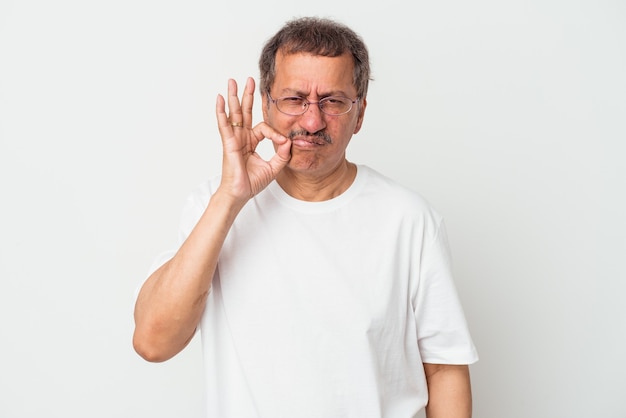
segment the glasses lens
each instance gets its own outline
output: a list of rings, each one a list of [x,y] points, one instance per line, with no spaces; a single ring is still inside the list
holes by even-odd
[[[330,115],[340,115],[346,113],[350,111],[352,106],[352,101],[345,97],[331,96],[323,99],[318,103],[322,111]]]
[[[293,96],[295,97],[285,97],[277,99],[276,102],[277,108],[281,111],[288,114],[295,115],[299,115],[303,113],[306,109],[306,100],[300,97]]]

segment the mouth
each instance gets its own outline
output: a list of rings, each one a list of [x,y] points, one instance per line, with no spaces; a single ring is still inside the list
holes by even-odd
[[[294,145],[306,147],[327,145],[332,143],[332,139],[326,132],[322,131],[317,132],[312,134],[306,131],[301,130],[299,131],[294,131],[290,132],[288,136]]]

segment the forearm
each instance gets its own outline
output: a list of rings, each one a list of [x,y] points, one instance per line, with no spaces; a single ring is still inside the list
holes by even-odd
[[[426,410],[426,414],[427,418],[471,418],[472,414],[472,400],[469,367],[465,365],[446,365],[424,364],[428,387],[429,397],[429,401]]]
[[[232,203],[230,199],[217,194],[212,197],[207,208],[192,231],[175,256],[152,274],[144,284],[138,296],[135,308],[135,330],[133,341],[135,349],[141,356],[150,361],[164,361],[172,357],[183,349],[191,339],[202,316],[221,248],[230,227],[242,205]]]

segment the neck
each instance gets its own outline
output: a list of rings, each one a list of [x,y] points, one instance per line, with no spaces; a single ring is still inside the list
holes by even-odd
[[[287,167],[280,172],[276,179],[278,183],[285,192],[296,199],[307,201],[323,201],[331,199],[341,194],[347,190],[353,182],[356,176],[357,168],[354,164],[345,160],[331,172],[323,176],[315,175],[308,173],[295,171]]]

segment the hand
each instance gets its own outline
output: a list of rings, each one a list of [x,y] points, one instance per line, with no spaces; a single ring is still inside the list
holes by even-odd
[[[225,108],[225,99],[219,94],[217,98],[216,113],[219,130],[223,146],[222,180],[220,188],[238,201],[244,203],[265,188],[285,166],[291,157],[291,141],[279,133],[263,121],[252,128],[252,109],[255,86],[254,79],[248,78],[242,98],[240,103],[237,93],[237,84],[231,78],[228,82],[228,117]],[[271,139],[277,152],[267,161],[263,160],[255,151],[259,143],[266,138]]]

